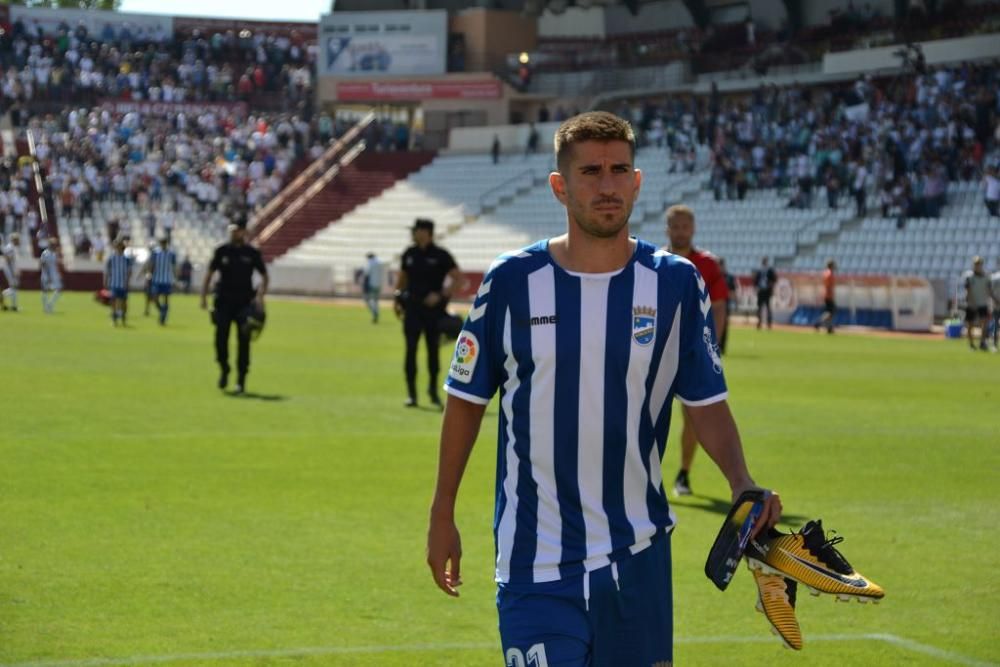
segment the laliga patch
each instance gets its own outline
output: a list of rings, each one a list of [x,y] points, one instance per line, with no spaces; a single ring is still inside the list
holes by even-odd
[[[638,306],[633,308],[633,339],[640,345],[645,346],[651,343],[655,337],[656,309],[648,306]]]
[[[473,333],[463,330],[459,335],[449,373],[449,377],[458,382],[467,383],[471,382],[477,360],[481,351],[479,342]]]

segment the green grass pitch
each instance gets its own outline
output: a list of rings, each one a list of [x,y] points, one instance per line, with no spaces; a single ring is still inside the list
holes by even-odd
[[[435,589],[424,562],[426,520],[435,474],[439,413],[403,409],[402,329],[386,308],[382,324],[373,327],[361,307],[272,299],[266,331],[254,346],[248,398],[230,397],[218,392],[209,322],[193,297],[176,298],[168,327],[141,316],[141,297],[133,296],[130,329],[113,330],[107,311],[84,295],[65,294],[55,315],[44,316],[36,293],[23,293],[21,313],[0,313],[0,665],[75,667],[109,665],[500,665],[492,575],[492,517],[496,406],[491,405],[464,482],[457,515],[465,547],[462,598],[451,600]],[[731,401],[755,478],[781,492],[790,528],[816,517],[847,538],[839,547],[856,568],[885,587],[888,596],[878,607],[801,595],[798,609],[806,646],[800,654],[784,650],[755,608],[752,576],[742,567],[726,593],[716,591],[701,570],[729,497],[723,479],[701,452],[691,478],[698,496],[675,503],[679,524],[673,536],[676,664],[939,665],[1000,663],[1000,510],[1000,355],[969,352],[964,342],[735,329],[726,363]],[[666,455],[665,476],[672,478],[679,453],[675,431]]]

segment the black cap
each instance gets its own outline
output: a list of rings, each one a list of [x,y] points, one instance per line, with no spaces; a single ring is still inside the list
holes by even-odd
[[[432,233],[434,232],[434,228],[435,224],[434,221],[426,218],[417,218],[414,223],[411,229],[414,231],[420,229],[425,229]]]

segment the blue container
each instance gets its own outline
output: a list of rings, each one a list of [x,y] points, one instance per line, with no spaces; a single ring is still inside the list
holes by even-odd
[[[961,338],[963,326],[961,322],[950,321],[945,323],[945,338]]]

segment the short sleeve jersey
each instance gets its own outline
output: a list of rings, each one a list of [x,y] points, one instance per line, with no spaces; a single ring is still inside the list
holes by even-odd
[[[457,266],[456,262],[448,251],[432,243],[423,249],[415,245],[408,247],[401,259],[401,267],[406,273],[409,304],[420,304],[429,293],[441,291],[445,278],[451,270]]]
[[[705,283],[691,262],[641,241],[625,268],[610,274],[573,274],[555,264],[544,241],[497,259],[484,278],[456,345],[445,388],[451,396],[484,405],[499,391],[498,459],[495,503],[496,581],[517,584],[529,584],[566,579],[617,561],[648,546],[656,533],[670,529],[674,523],[662,482],[660,463],[666,445],[673,395],[688,405],[705,405],[725,399],[726,387],[710,312],[711,304]]]
[[[729,297],[729,292],[724,275],[720,268],[718,260],[712,253],[698,249],[692,249],[687,258],[698,270],[705,282],[712,302],[726,301]]]
[[[250,301],[253,297],[254,289],[252,279],[255,270],[266,275],[267,271],[260,251],[251,245],[226,243],[216,248],[209,269],[220,273],[220,279],[216,287],[216,293],[221,298],[236,301]]]

